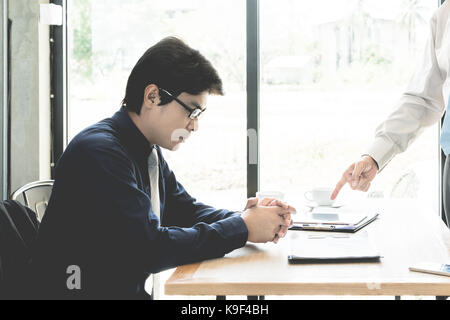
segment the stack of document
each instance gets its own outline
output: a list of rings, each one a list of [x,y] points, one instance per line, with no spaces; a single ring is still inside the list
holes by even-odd
[[[377,218],[379,214],[377,213],[355,213],[339,211],[321,207],[317,207],[311,212],[304,213],[294,217],[295,220],[291,230],[310,230],[323,231],[346,232],[353,233],[359,230]]]
[[[320,234],[318,233],[314,235],[306,233],[304,235],[293,238],[290,243],[291,247],[288,257],[289,263],[325,263],[348,262],[378,262],[381,256],[369,238],[367,232],[352,235],[340,235],[328,233],[326,234]]]

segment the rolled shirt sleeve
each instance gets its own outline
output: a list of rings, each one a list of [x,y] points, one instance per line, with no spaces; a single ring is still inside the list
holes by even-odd
[[[394,156],[406,150],[411,143],[419,136],[423,129],[434,124],[441,118],[445,111],[445,106],[443,94],[443,88],[446,78],[446,74],[439,65],[436,54],[436,46],[440,46],[442,39],[436,36],[437,20],[437,14],[435,14],[431,20],[430,25],[430,33],[425,50],[410,81],[406,91],[404,92],[397,105],[389,116],[377,127],[374,141],[364,154],[370,155],[377,163],[380,171],[385,167]]]

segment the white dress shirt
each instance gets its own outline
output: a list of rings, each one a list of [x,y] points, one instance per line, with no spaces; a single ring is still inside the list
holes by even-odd
[[[380,172],[394,156],[406,150],[409,145],[416,139],[423,129],[436,123],[443,116],[449,94],[450,76],[450,0],[447,0],[434,14],[430,22],[430,33],[422,60],[418,64],[407,88],[393,112],[377,128],[374,142],[365,154],[369,155],[378,163]]]

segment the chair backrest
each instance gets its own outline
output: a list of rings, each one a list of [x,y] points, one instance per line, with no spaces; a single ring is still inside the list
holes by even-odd
[[[36,214],[39,221],[41,221],[47,207],[51,194],[54,180],[44,180],[42,181],[37,181],[29,183],[25,185],[17,190],[11,195],[11,199],[19,202],[33,210]]]

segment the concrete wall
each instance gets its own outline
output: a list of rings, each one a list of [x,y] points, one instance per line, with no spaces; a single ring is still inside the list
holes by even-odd
[[[9,0],[9,17],[12,21],[11,40],[11,161],[11,191],[15,190],[21,186],[32,181],[50,178],[50,109],[49,86],[49,42],[48,27],[39,25],[39,4],[49,1],[29,0]]]

